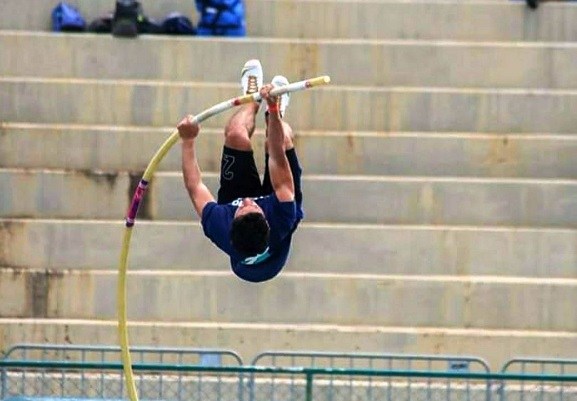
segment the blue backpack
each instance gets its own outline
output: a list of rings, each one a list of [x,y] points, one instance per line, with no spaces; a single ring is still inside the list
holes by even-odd
[[[242,0],[196,0],[196,6],[201,16],[197,25],[197,34],[205,36],[246,36],[245,15],[245,7]]]
[[[86,30],[86,22],[78,10],[72,6],[64,2],[60,2],[52,11],[52,30],[58,32],[81,32]]]

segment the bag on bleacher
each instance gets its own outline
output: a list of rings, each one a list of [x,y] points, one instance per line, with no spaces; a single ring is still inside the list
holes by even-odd
[[[138,14],[139,2],[132,0],[116,0],[115,5],[115,9],[112,24],[112,35],[116,37],[127,38],[132,38],[137,37],[139,33],[138,28]]]
[[[205,36],[246,36],[245,15],[245,7],[242,0],[196,0],[196,6],[200,15],[197,27],[197,34]]]
[[[144,15],[141,4],[137,3],[136,30],[139,34],[161,34],[165,32],[161,24],[155,20]],[[115,12],[113,11],[94,19],[88,26],[87,31],[94,33],[111,33],[113,28]]]
[[[144,14],[142,3],[136,0],[117,0],[115,10],[113,16],[111,29],[114,36],[132,38],[142,34],[159,34],[164,32],[160,23]],[[106,26],[106,20],[101,20],[100,22],[103,27]]]
[[[172,12],[166,16],[162,23],[163,32],[170,35],[196,35],[196,29],[194,25],[190,19],[184,15],[178,12]]]
[[[87,31],[94,33],[111,33],[114,15],[114,13],[110,12],[94,19],[88,26]]]
[[[58,32],[83,32],[86,28],[86,21],[78,10],[74,7],[64,2],[60,2],[52,11],[52,30]]]

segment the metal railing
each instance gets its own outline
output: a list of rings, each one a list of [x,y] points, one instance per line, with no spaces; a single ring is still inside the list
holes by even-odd
[[[259,354],[251,361],[251,365],[260,365],[286,367],[352,368],[357,369],[396,370],[434,370],[470,372],[490,372],[490,368],[487,362],[481,358],[473,356],[400,354],[388,353],[348,353],[326,352],[292,351],[268,351]]]
[[[34,394],[53,393],[63,398],[68,392],[83,397],[93,394],[98,398],[105,398],[125,393],[123,372],[111,372],[87,371],[72,372],[66,371],[46,373],[46,371],[32,372],[24,370],[9,372],[2,371],[0,381],[0,398],[4,399],[10,394],[24,394],[30,391]],[[98,363],[117,362],[121,360],[120,347],[115,346],[17,344],[7,350],[3,360],[33,360],[40,361],[93,362]],[[236,352],[222,349],[195,348],[155,347],[134,346],[130,348],[133,362],[143,364],[164,364],[210,366],[243,366],[243,360]],[[155,375],[152,381],[150,376],[135,373],[135,381],[138,388],[142,393],[156,393],[161,399],[166,393],[166,389],[174,390],[176,398],[183,399],[183,384],[186,378],[179,374],[172,374],[168,378],[161,372]]]
[[[425,371],[478,372],[485,373],[490,373],[489,365],[481,358],[469,356],[434,355],[391,354],[381,353],[346,353],[324,352],[290,351],[267,351],[258,355],[252,360],[251,365],[260,365],[280,367],[300,367],[354,369],[412,371],[418,370]],[[418,388],[426,395],[427,399],[431,399],[433,394],[439,391],[439,382],[428,379],[415,383],[409,378],[405,384],[409,390],[412,387]],[[350,377],[345,383],[341,380],[334,382],[331,376],[323,384],[330,394],[332,387],[338,386],[340,392],[347,391],[351,396],[358,391],[353,388],[358,384]],[[376,383],[371,378],[366,384],[370,397],[377,397],[384,383],[391,390],[396,384],[393,378],[389,378]],[[467,394],[480,393],[481,389],[480,384],[467,381],[459,384],[459,391]],[[278,379],[282,384],[285,379],[273,377],[270,379],[272,388]],[[292,382],[287,385],[292,394],[297,384]],[[490,382],[485,384],[486,400],[490,391]],[[254,388],[250,388],[251,399],[254,399]],[[388,391],[387,396],[392,397],[393,391]]]
[[[329,401],[372,400],[401,401],[442,400],[453,401],[500,400],[504,397],[509,400],[573,401],[577,399],[577,374],[570,375],[470,372],[448,371],[394,370],[245,366],[210,366],[155,364],[134,364],[133,368],[148,384],[139,389],[142,400],[230,401],[237,400],[264,401]],[[119,399],[126,398],[120,382],[122,363],[84,362],[61,362],[0,360],[0,370],[8,385],[1,399],[12,397],[38,397]],[[84,376],[88,384],[93,376],[106,378],[105,387],[78,386],[80,374]],[[159,388],[158,375],[164,376],[163,388]],[[22,372],[26,372],[26,383],[20,383]],[[555,388],[563,385],[564,391],[561,395]],[[13,377],[17,378],[16,383],[11,381]],[[527,384],[520,388],[519,383]]]
[[[565,382],[553,383],[545,383],[539,379],[532,381],[511,381],[503,384],[500,390],[500,397],[501,401],[505,401],[560,400],[566,400],[577,401],[577,389],[573,386],[567,386]],[[500,371],[505,374],[513,373],[518,374],[549,375],[558,375],[562,376],[577,375],[577,359],[532,358],[514,358],[505,363]],[[527,394],[531,394],[530,398]]]
[[[542,358],[514,358],[505,363],[501,369],[501,372],[506,373],[526,373],[549,374],[557,374],[561,375],[572,374],[577,374],[577,359]]]
[[[34,360],[49,361],[53,360],[66,361],[109,362],[116,362],[121,360],[121,350],[119,346],[111,346],[101,345],[93,346],[89,345],[47,344],[25,344],[12,345],[4,354],[4,359],[19,360]],[[234,351],[225,349],[177,347],[160,347],[130,346],[132,360],[136,363],[144,363],[204,365],[228,366],[232,365],[240,366],[245,365],[240,355]]]

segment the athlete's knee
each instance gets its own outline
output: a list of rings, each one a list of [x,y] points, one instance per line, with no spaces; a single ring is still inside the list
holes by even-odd
[[[225,146],[237,150],[248,151],[252,150],[251,142],[250,138],[246,129],[240,126],[229,125],[225,128]]]

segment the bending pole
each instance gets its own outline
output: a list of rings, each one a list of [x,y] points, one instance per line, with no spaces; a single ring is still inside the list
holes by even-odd
[[[123,367],[130,401],[139,401],[134,380],[129,344],[127,325],[127,264],[132,231],[140,205],[145,195],[149,183],[157,167],[166,154],[179,138],[178,130],[175,130],[158,150],[149,163],[138,185],[127,213],[125,230],[119,264],[119,269],[117,287],[117,305],[118,329]],[[227,100],[215,105],[195,116],[193,122],[199,123],[211,117],[240,105],[261,100],[260,92]],[[316,78],[296,82],[271,90],[270,95],[277,96],[285,93],[298,91],[330,83],[330,76],[321,76]]]

